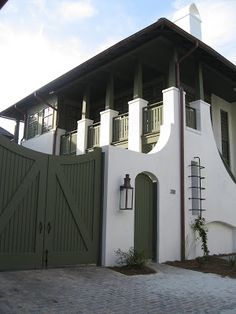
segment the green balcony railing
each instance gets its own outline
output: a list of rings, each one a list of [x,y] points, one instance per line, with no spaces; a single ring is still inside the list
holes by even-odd
[[[142,146],[142,151],[143,153],[147,153],[151,151],[157,142],[159,138],[160,132],[160,126],[162,125],[163,121],[163,103],[162,101],[147,106],[147,107],[143,108],[143,125]]]
[[[92,124],[88,128],[88,139],[87,148],[89,149],[93,149],[95,147],[99,147],[100,145],[100,122]]]
[[[160,127],[163,121],[163,102],[159,102],[150,105],[144,108],[143,109],[143,135],[151,133],[156,133],[160,132]]]
[[[196,109],[186,105],[185,110],[186,108],[186,126],[194,129],[197,129],[196,113]]]
[[[60,154],[63,155],[71,155],[76,154],[77,138],[77,130],[73,130],[75,131],[65,133],[65,134],[61,136],[60,149]]]
[[[127,142],[128,140],[128,113],[125,113],[113,118],[113,138],[112,143],[115,144],[119,143],[120,142]]]

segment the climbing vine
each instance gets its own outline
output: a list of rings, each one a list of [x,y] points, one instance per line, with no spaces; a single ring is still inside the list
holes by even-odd
[[[201,247],[203,251],[204,255],[204,257],[207,257],[209,254],[207,239],[207,232],[208,232],[207,228],[205,224],[205,220],[203,217],[199,216],[196,218],[192,226],[194,231],[198,233],[198,235],[197,239],[199,239],[200,237],[201,243]]]

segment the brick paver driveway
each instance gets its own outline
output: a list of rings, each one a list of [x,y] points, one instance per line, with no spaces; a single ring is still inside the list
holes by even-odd
[[[31,313],[91,313],[95,314],[100,313],[212,313],[236,314],[236,280],[209,274],[205,274],[176,268],[160,264],[158,273],[153,275],[138,276],[128,277],[108,269],[95,267],[78,267],[63,269],[56,269],[12,272],[0,272],[0,314]]]

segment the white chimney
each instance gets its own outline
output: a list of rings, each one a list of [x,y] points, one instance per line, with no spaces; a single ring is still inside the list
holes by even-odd
[[[192,35],[198,38],[198,39],[202,40],[201,25],[201,20],[199,12],[195,4],[193,2],[192,4],[185,7],[176,12],[173,17],[173,21],[176,25],[180,27]]]

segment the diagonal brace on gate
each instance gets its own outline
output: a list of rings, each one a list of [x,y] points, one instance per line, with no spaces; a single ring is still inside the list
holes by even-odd
[[[20,201],[24,198],[27,191],[32,182],[40,171],[40,167],[38,162],[36,161],[29,170],[18,188],[7,205],[4,209],[2,214],[1,216],[0,235],[6,225],[9,221],[14,213]]]
[[[66,181],[65,180],[63,173],[59,167],[57,167],[56,175],[60,186],[66,200],[68,204],[72,214],[80,233],[85,246],[88,250],[92,249],[93,245],[92,241],[91,240],[88,235],[88,233],[85,227],[85,223],[84,223],[82,218],[79,214],[77,208],[77,206],[74,200],[74,198],[68,184],[62,183]]]

